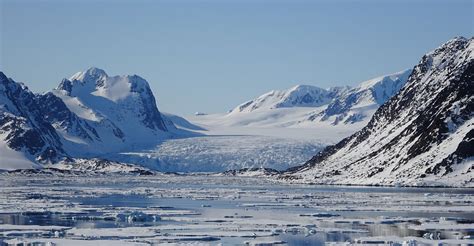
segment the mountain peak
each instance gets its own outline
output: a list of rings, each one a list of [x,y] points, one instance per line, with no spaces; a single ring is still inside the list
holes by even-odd
[[[460,36],[459,36],[452,39],[451,39],[433,51],[427,54],[428,55],[437,55],[446,51],[447,50],[452,51],[456,51],[464,49],[468,46],[469,46],[469,50],[473,48],[470,44],[473,39],[473,38],[468,39],[464,37]]]
[[[289,93],[297,91],[302,91],[300,92],[308,91],[312,91],[319,90],[323,91],[325,90],[321,88],[316,86],[310,85],[299,84],[293,87],[288,90]]]
[[[457,36],[453,38],[444,43],[442,46],[452,43],[461,42],[466,42],[469,40],[463,36]]]
[[[79,72],[73,75],[69,80],[74,81],[74,80],[83,81],[87,81],[91,79],[95,79],[104,78],[108,77],[107,73],[102,69],[95,67],[91,67],[87,69],[87,70]]]
[[[273,90],[262,95],[250,101],[248,101],[234,108],[231,112],[249,112],[262,109],[268,110],[269,109],[281,108],[296,107],[317,107],[328,103],[333,98],[330,98],[330,92],[317,86],[305,85],[297,85],[283,91]]]
[[[458,51],[465,50],[470,52],[469,57],[474,57],[473,51],[474,49],[474,42],[472,42],[473,38],[468,39],[463,37],[456,37],[439,46],[439,47],[423,56],[420,62],[418,69],[425,71],[429,69],[443,69],[445,65],[451,63],[453,58]]]
[[[167,131],[167,128],[156,105],[156,101],[147,81],[138,75],[120,75],[108,76],[104,70],[94,67],[92,67],[84,71],[77,73],[69,79],[64,79],[56,89],[56,95],[62,96],[67,105],[72,111],[88,120],[93,119],[108,119],[123,132],[128,132],[141,130],[142,136],[150,135],[150,130]],[[139,134],[135,134],[138,140]]]

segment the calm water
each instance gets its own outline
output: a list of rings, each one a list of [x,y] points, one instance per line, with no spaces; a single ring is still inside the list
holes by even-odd
[[[65,212],[45,208],[45,212],[10,212],[0,211],[0,224],[27,225],[49,225],[82,228],[104,228],[149,227],[168,225],[188,225],[190,220],[204,225],[226,223],[232,224],[233,217],[243,216],[253,230],[260,227],[264,229],[271,227],[273,222],[263,222],[270,219],[284,222],[285,231],[275,230],[275,235],[261,238],[263,240],[283,241],[291,245],[322,245],[328,242],[341,242],[350,241],[360,237],[379,236],[422,237],[433,230],[413,229],[409,226],[419,225],[426,220],[435,221],[446,218],[457,224],[474,224],[474,215],[471,208],[474,189],[357,187],[331,186],[292,186],[261,182],[252,182],[252,179],[232,179],[218,178],[210,183],[208,177],[194,177],[190,179],[176,177],[170,182],[153,182],[145,180],[131,180],[127,182],[111,182],[103,179],[83,181],[65,180],[18,180],[6,182],[9,187],[30,187],[34,190],[45,190],[41,193],[28,193],[15,199],[59,201],[89,208],[80,212]],[[174,211],[174,216],[165,216],[160,220],[122,221],[110,216],[111,211],[124,210],[150,211],[158,207],[161,212]],[[442,239],[452,239],[470,235],[474,237],[474,228],[458,230],[442,230],[436,231]],[[259,238],[231,236],[227,237],[221,236],[207,243],[241,244]],[[83,195],[82,190],[99,191],[110,188],[112,195],[105,192]],[[318,229],[314,231],[307,225],[309,220]],[[115,194],[120,192],[125,193],[130,190],[138,190],[129,194]],[[191,211],[195,214],[180,214],[180,211]],[[327,213],[322,215],[314,216],[315,213]]]

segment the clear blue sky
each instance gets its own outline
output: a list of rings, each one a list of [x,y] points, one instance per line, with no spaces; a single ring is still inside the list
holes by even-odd
[[[273,89],[284,89],[297,84],[309,84],[324,87],[339,85],[353,85],[376,76],[398,71],[415,65],[423,54],[457,35],[472,37],[474,32],[474,0],[396,1],[383,0],[349,1],[264,1],[260,0],[148,1],[34,0],[0,0],[1,15],[0,52],[0,70],[16,80],[24,82],[35,92],[45,91],[55,87],[61,79],[92,66],[103,68],[109,75],[124,74],[138,74],[149,81],[157,99],[160,110],[185,115],[196,111],[211,112],[224,112],[240,103]]]

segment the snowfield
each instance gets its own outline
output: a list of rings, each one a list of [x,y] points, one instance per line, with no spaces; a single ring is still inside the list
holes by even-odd
[[[42,167],[38,164],[34,163],[31,159],[31,156],[29,159],[26,153],[23,153],[15,151],[9,148],[4,142],[0,142],[0,156],[1,154],[0,163],[1,161],[0,169],[6,170],[25,169],[40,168]],[[4,138],[0,133],[0,139]]]
[[[108,159],[128,161],[142,165],[151,169],[169,172],[218,172],[235,169],[259,167],[264,167],[282,170],[303,164],[315,153],[322,149],[323,145],[316,141],[308,141],[274,137],[253,135],[245,136],[216,136],[207,136],[170,140],[165,141],[154,149],[147,152],[132,152],[122,153],[119,155],[107,156]]]
[[[195,137],[164,140],[154,148],[137,151],[123,152],[118,154],[114,153],[103,157],[111,160],[138,164],[151,169],[168,172],[218,172],[246,168],[268,168],[283,170],[303,164],[328,144],[332,144],[356,131],[363,126],[359,124],[355,124],[350,128],[343,126],[333,126],[329,124],[317,124],[295,127],[284,127],[278,124],[290,119],[296,114],[303,114],[309,110],[315,110],[306,108],[293,108],[291,109],[274,109],[270,111],[259,112],[259,116],[263,114],[278,114],[282,117],[270,125],[262,123],[249,125],[241,124],[245,117],[236,117],[225,114],[216,114],[193,116],[178,119],[176,126],[179,129],[196,132],[201,135]],[[164,114],[173,120],[178,117],[170,114]],[[249,117],[255,119],[253,111]]]

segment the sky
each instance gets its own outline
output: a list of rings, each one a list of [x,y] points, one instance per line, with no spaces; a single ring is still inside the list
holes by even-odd
[[[16,81],[24,82],[33,92],[43,92],[54,88],[62,79],[93,66],[104,69],[109,75],[138,74],[149,82],[161,111],[183,115],[188,115],[197,111],[210,113],[225,112],[239,104],[274,89],[285,89],[298,84],[307,84],[326,88],[331,86],[356,85],[365,80],[413,67],[424,54],[456,36],[472,37],[474,33],[474,0],[358,0],[307,1],[299,0],[230,0],[160,1],[136,0],[132,1],[90,0],[0,0],[0,70]]]

